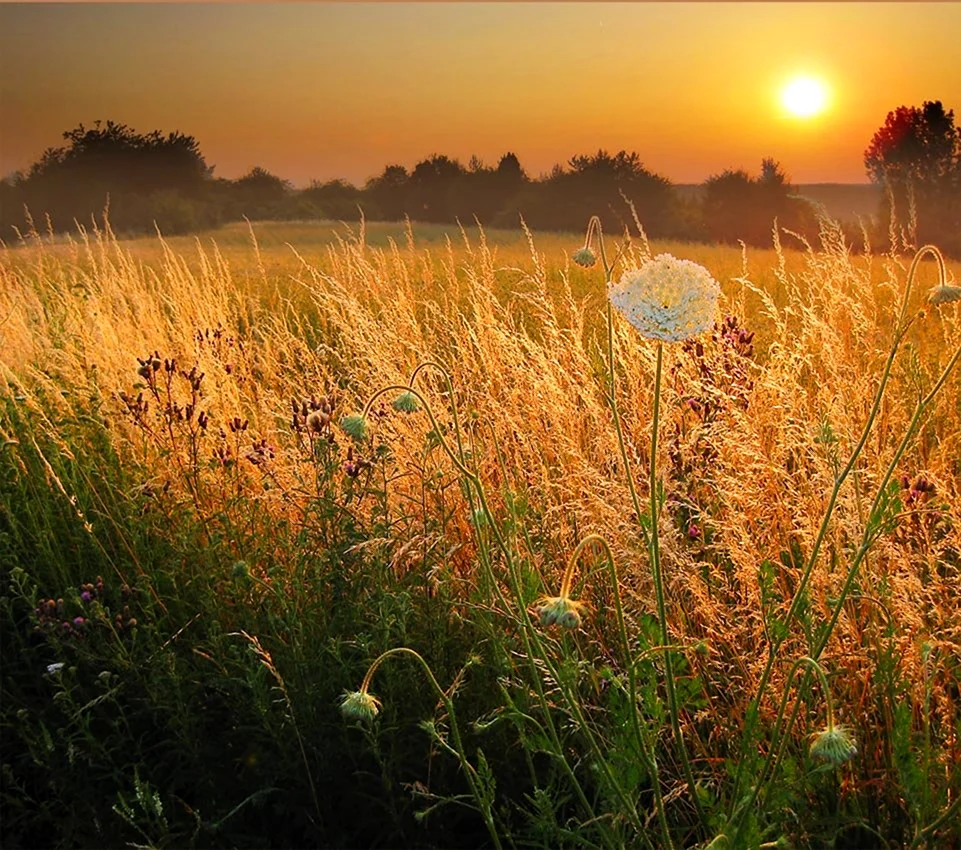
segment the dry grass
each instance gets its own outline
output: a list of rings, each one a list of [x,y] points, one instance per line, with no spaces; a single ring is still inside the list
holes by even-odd
[[[315,229],[256,226],[259,251],[246,232],[208,239],[117,243],[108,237],[6,250],[0,258],[0,366],[4,388],[43,412],[53,433],[97,403],[120,455],[140,464],[147,479],[162,483],[191,461],[144,443],[118,397],[138,382],[136,356],[159,355],[205,373],[203,406],[213,422],[199,448],[205,459],[226,448],[239,460],[231,487],[251,493],[279,517],[302,515],[304,468],[290,424],[290,400],[335,393],[340,414],[357,409],[381,385],[403,384],[419,361],[434,360],[449,368],[478,468],[500,512],[507,491],[525,495],[541,549],[532,556],[551,587],[578,538],[595,531],[610,540],[621,567],[630,617],[654,612],[649,568],[632,509],[605,392],[604,289],[599,273],[567,264],[575,236],[456,233],[425,246],[401,231],[372,227],[335,240]],[[668,495],[661,534],[671,629],[680,641],[707,639],[712,655],[698,663],[712,702],[704,711],[714,730],[694,757],[710,756],[716,741],[733,736],[761,670],[771,615],[790,601],[801,567],[789,565],[792,548],[809,553],[838,468],[859,438],[892,337],[908,261],[848,253],[834,240],[826,251],[738,251],[720,247],[658,244],[633,239],[626,262],[666,250],[706,265],[722,284],[722,309],[755,334],[753,356],[735,355],[720,334],[703,340],[702,358],[676,345],[666,355],[660,466]],[[862,598],[849,602],[824,656],[842,721],[856,728],[864,751],[880,767],[888,733],[872,678],[881,651],[893,653],[916,707],[926,698],[921,644],[936,645],[941,659],[961,655],[961,373],[953,374],[897,471],[913,481],[922,473],[937,489],[875,546],[857,585]],[[910,419],[919,390],[930,387],[961,340],[959,304],[927,309],[910,330],[874,429],[841,499],[811,585],[808,616],[815,625],[827,618],[878,481]],[[441,452],[424,454],[425,416],[390,414],[375,425],[394,455],[388,494],[405,521],[390,542],[397,572],[417,569],[416,540],[424,475],[455,472]],[[622,322],[616,322],[619,404],[642,498],[646,490],[654,349]],[[959,760],[957,682],[942,667],[933,672],[932,713],[943,725],[942,767]],[[458,579],[471,583],[476,566],[467,508],[452,489],[456,520],[447,526]],[[202,511],[232,511],[220,467],[205,467]],[[269,469],[242,462],[254,441],[264,439],[276,452]],[[431,376],[423,385],[438,411],[448,408],[443,385]],[[925,263],[912,302],[919,310],[935,272]],[[705,418],[686,401],[709,398],[715,412]],[[223,427],[235,416],[250,423],[242,434]],[[758,568],[770,561],[771,585],[762,590]],[[775,709],[782,677],[775,678],[766,711]],[[793,652],[806,652],[803,630],[797,631]]]

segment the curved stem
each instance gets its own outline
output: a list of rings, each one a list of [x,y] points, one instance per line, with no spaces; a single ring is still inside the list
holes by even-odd
[[[476,479],[476,474],[466,467],[450,447],[441,431],[434,414],[427,400],[416,390],[409,386],[392,384],[380,388],[371,396],[363,409],[362,415],[366,419],[372,406],[376,399],[389,392],[398,391],[408,392],[415,396],[422,405],[427,413],[433,429],[442,447],[458,470],[472,480]]]
[[[455,433],[455,439],[460,457],[463,461],[464,455],[463,442],[459,422],[459,417],[452,379],[447,369],[435,361],[427,360],[421,362],[413,371],[408,383],[411,389],[418,374],[426,368],[432,368],[440,372],[446,383],[450,401]]]
[[[779,650],[789,633],[789,628],[802,603],[822,545],[827,533],[841,488],[854,467],[866,443],[877,417],[894,361],[909,324],[905,319],[914,278],[920,257],[927,251],[933,251],[937,257],[939,252],[932,246],[925,246],[916,255],[909,271],[903,304],[900,312],[895,334],[870,411],[857,444],[852,451],[846,464],[836,478],[817,536],[785,618],[780,636],[775,636],[769,647],[768,658],[753,700],[742,739],[742,754],[735,776],[732,798],[731,816],[737,803],[748,744],[753,736],[756,720],[756,710],[765,691],[776,661]]]
[[[629,640],[623,613],[619,577],[613,553],[606,539],[598,534],[589,534],[581,540],[570,557],[562,584],[561,595],[569,592],[575,564],[581,552],[591,543],[598,543],[604,551],[610,568],[614,593],[616,613],[621,640],[623,644],[627,669],[631,707],[630,713],[633,732],[651,778],[659,824],[661,829],[663,846],[668,850],[673,847],[661,790],[656,757],[652,746],[649,752],[646,737],[642,732],[638,718],[636,675],[635,668],[637,661],[644,657],[645,652],[632,661]]]
[[[495,847],[501,850],[502,846],[490,809],[490,802],[477,785],[478,774],[467,758],[456,719],[454,703],[438,682],[426,660],[416,651],[407,647],[395,647],[383,653],[371,663],[360,688],[361,692],[366,693],[375,672],[384,661],[393,656],[405,654],[414,658],[424,671],[430,683],[440,697],[450,718],[450,726],[455,748],[473,795],[478,805]]]

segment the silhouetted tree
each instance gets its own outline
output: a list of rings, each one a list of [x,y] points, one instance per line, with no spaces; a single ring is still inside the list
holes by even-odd
[[[719,175],[713,175],[705,182],[703,205],[705,225],[712,239],[727,243],[733,243],[740,239],[751,244],[757,244],[762,237],[758,232],[759,211],[755,209],[756,197],[754,181],[744,169],[727,169]],[[767,235],[765,244],[770,243],[771,223],[767,222],[765,226]]]
[[[189,226],[206,224],[209,218],[202,192],[213,171],[206,163],[195,138],[179,132],[164,133],[158,130],[143,135],[121,123],[96,121],[91,128],[81,125],[63,134],[66,145],[46,149],[38,160],[15,183],[19,205],[25,204],[39,214],[49,214],[55,226],[62,229],[72,227],[74,220],[87,221],[101,213],[109,201],[112,223],[122,228],[146,228],[152,225],[148,199],[156,194],[163,194],[167,209],[172,210],[178,205],[171,202],[170,192],[177,193],[190,207]],[[8,214],[4,209],[3,218],[8,222]]]
[[[912,202],[916,212],[917,238],[919,242],[934,242],[953,252],[961,252],[961,128],[955,127],[953,110],[946,111],[940,101],[925,101],[921,108],[901,106],[888,114],[884,125],[877,130],[864,154],[865,169],[872,181],[885,185],[888,191],[882,201],[881,219],[888,222],[892,215],[903,225],[907,224]]]
[[[625,197],[634,203],[639,217],[649,233],[662,236],[669,232],[672,219],[672,188],[668,180],[647,170],[636,152],[621,151],[614,155],[600,149],[596,154],[575,156],[570,159],[568,170],[558,165],[545,178],[530,184],[516,196],[498,219],[498,223],[516,227],[518,211],[532,227],[559,230],[577,230],[582,228],[586,210],[597,211],[606,229],[615,232],[631,225],[631,214]]]
[[[408,213],[411,217],[432,222],[450,223],[459,215],[471,216],[470,207],[459,208],[463,195],[463,183],[461,178],[467,173],[459,162],[444,155],[433,154],[429,158],[418,163],[410,175],[411,192],[408,197]]]
[[[302,192],[302,197],[318,210],[321,217],[342,221],[355,221],[360,219],[362,208],[366,218],[376,219],[381,217],[380,210],[376,202],[366,198],[362,190],[342,178],[324,182],[312,181],[309,187]]]
[[[379,177],[369,179],[365,187],[366,197],[373,201],[385,219],[390,220],[400,220],[407,212],[407,199],[410,188],[410,176],[405,167],[398,165],[387,165]]]
[[[105,125],[99,120],[89,129],[82,125],[62,135],[69,145],[47,149],[29,171],[27,180],[45,180],[56,179],[99,184],[118,189],[146,192],[164,189],[194,189],[212,174],[212,169],[207,166],[195,138],[178,132],[163,134],[159,129],[145,135],[136,132],[124,124],[107,121]]]
[[[703,216],[708,235],[714,240],[729,243],[743,241],[747,244],[764,247],[771,246],[773,225],[776,219],[779,227],[799,234],[810,240],[816,238],[818,230],[815,212],[805,200],[795,195],[789,177],[773,158],[762,159],[760,176],[754,179],[743,169],[725,171],[708,179],[704,185]]]
[[[241,177],[231,183],[233,202],[231,212],[231,218],[247,217],[251,219],[284,218],[282,214],[284,203],[292,189],[291,183],[259,166],[255,166]]]
[[[367,195],[379,209],[386,220],[401,220],[407,212],[407,198],[410,187],[410,177],[406,168],[400,165],[388,165],[379,176],[368,180],[365,189]]]

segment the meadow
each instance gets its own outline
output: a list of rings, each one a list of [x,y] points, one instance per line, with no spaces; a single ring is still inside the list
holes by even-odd
[[[781,233],[767,250],[649,241],[638,228],[606,237],[621,272],[664,252],[701,264],[722,284],[714,330],[661,348],[608,309],[604,272],[571,261],[585,236],[418,225],[256,223],[189,237],[118,240],[106,229],[63,239],[34,234],[0,252],[0,596],[3,847],[653,847],[772,848],[951,847],[961,842],[961,388],[961,303],[929,303],[940,270],[930,254],[853,252],[827,220],[815,247]],[[946,264],[947,283],[961,278],[957,262]]]

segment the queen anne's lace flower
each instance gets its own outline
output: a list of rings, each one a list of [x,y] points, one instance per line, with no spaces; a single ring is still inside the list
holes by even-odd
[[[581,623],[581,616],[580,611],[585,607],[583,603],[563,595],[558,597],[545,597],[539,601],[536,610],[542,626],[547,626],[556,624],[566,629],[577,629]]]
[[[365,417],[361,414],[354,413],[343,417],[340,423],[340,427],[352,438],[358,442],[363,442],[367,435],[368,427],[368,423]]]
[[[608,297],[612,305],[645,337],[665,341],[681,341],[709,329],[712,325],[720,289],[719,284],[704,267],[687,260],[680,260],[669,254],[661,254],[639,268],[625,271],[620,280],[609,284]]]
[[[355,692],[347,692],[341,697],[340,708],[343,716],[347,719],[368,722],[373,720],[379,712],[381,703],[379,699],[363,689]]]
[[[845,727],[829,725],[829,727],[814,736],[810,748],[810,756],[837,765],[853,758],[857,753],[857,748],[855,740]]]

